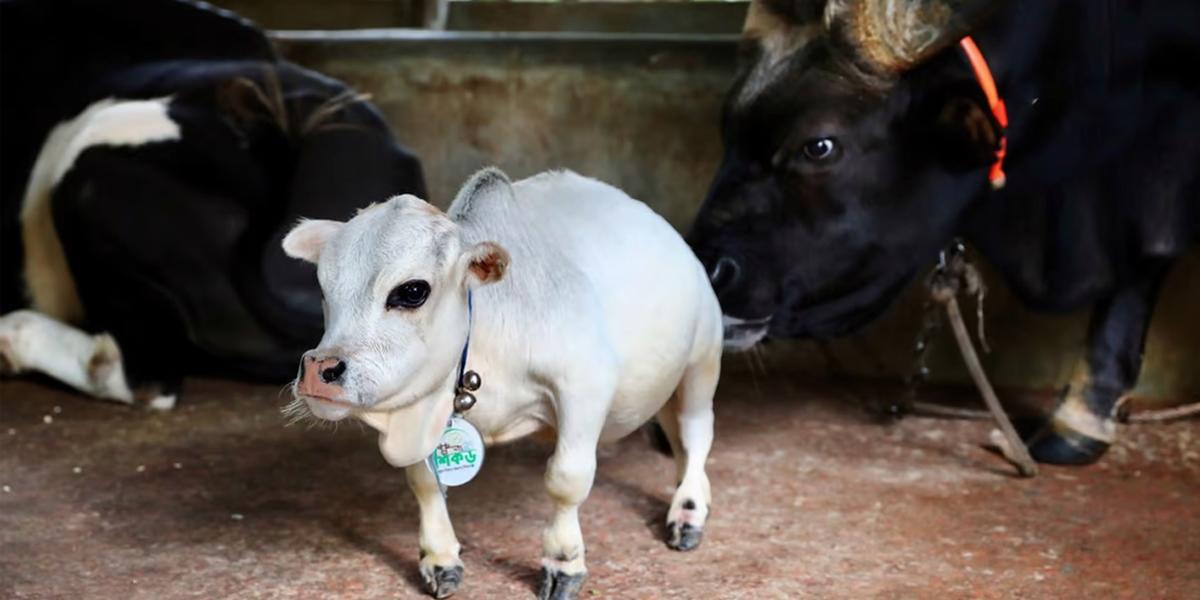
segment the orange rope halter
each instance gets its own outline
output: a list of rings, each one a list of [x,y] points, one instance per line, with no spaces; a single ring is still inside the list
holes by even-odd
[[[993,189],[999,189],[1005,186],[1006,178],[1003,168],[1007,147],[1007,137],[1005,132],[1008,126],[1008,117],[1005,103],[998,93],[992,73],[984,56],[972,38],[968,36],[962,39],[960,44],[969,61],[976,78],[986,97],[993,115],[1001,128],[999,147],[996,152],[996,159],[990,169],[988,177]]]

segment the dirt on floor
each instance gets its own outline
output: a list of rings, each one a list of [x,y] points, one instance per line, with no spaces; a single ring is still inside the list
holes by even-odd
[[[638,434],[601,450],[596,484],[581,513],[589,570],[583,598],[1200,598],[1200,421],[1126,428],[1102,464],[1089,468],[1045,468],[1037,479],[1020,480],[1000,458],[981,448],[991,427],[988,423],[914,418],[883,424],[850,398],[904,393],[902,389],[799,382],[735,372],[724,379],[718,396],[716,441],[709,466],[715,505],[700,549],[676,554],[663,544],[665,513],[672,489],[673,465]],[[381,459],[372,433],[354,424],[328,430],[286,425],[278,410],[286,400],[273,388],[204,380],[190,381],[178,408],[163,414],[97,402],[34,381],[0,382],[0,597],[93,599],[240,598],[422,598],[417,562],[417,512],[402,475]],[[550,448],[545,442],[527,441],[492,450],[479,479],[448,494],[451,514],[463,548],[467,576],[456,598],[529,598],[539,579],[540,531],[550,512],[541,473]]]

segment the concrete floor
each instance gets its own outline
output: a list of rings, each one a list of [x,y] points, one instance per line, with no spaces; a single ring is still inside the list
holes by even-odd
[[[733,372],[721,383],[716,443],[710,465],[715,505],[702,547],[690,554],[673,553],[660,540],[673,467],[638,435],[602,450],[596,486],[581,512],[590,570],[584,598],[1200,598],[1200,422],[1131,427],[1102,464],[1090,469],[1047,469],[1035,480],[1014,480],[1006,463],[979,447],[990,427],[983,423],[910,418],[889,426],[876,423],[846,396],[898,392],[819,383],[810,384]],[[176,411],[159,414],[94,402],[31,381],[5,381],[0,393],[0,598],[418,598],[416,512],[401,473],[388,467],[377,452],[373,435],[354,425],[326,431],[283,426],[277,389],[194,380]],[[531,441],[493,450],[479,479],[449,496],[468,571],[457,598],[529,598],[537,581],[541,529],[549,508],[540,484],[547,444]]]

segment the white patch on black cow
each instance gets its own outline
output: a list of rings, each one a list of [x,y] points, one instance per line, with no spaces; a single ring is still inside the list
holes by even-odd
[[[78,322],[83,316],[83,309],[60,242],[54,227],[50,199],[55,188],[85,150],[97,146],[113,146],[134,147],[148,143],[180,139],[180,128],[168,115],[169,98],[125,101],[106,99],[90,105],[76,117],[55,127],[47,137],[37,158],[26,189],[20,214],[24,251],[24,276],[32,306],[39,311],[61,321]]]

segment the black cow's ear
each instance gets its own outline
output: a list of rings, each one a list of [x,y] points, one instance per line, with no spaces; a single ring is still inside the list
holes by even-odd
[[[939,107],[934,128],[936,132],[935,141],[940,153],[950,165],[961,168],[973,168],[990,164],[995,161],[1003,134],[1002,128],[988,108],[973,98],[955,95],[946,99]]]

